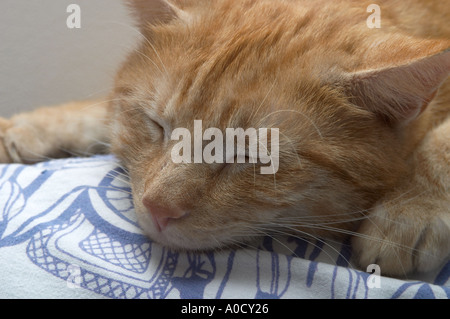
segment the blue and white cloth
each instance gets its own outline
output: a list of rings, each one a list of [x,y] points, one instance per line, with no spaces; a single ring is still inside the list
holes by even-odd
[[[76,158],[46,162],[31,166],[19,165],[0,165],[0,298],[209,298],[450,298],[450,262],[436,271],[413,279],[403,280],[380,276],[352,268],[350,245],[346,243],[307,242],[296,238],[263,238],[258,247],[200,254],[185,252],[176,252],[152,242],[144,236],[137,223],[133,208],[130,191],[113,156],[99,156],[86,159]]]

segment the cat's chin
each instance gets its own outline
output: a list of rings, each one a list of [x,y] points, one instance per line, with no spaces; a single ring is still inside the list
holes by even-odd
[[[146,231],[146,235],[152,240],[157,243],[172,250],[177,251],[197,251],[199,252],[215,250],[221,247],[218,245],[211,245],[211,242],[201,241],[193,239],[187,238],[168,229],[162,232],[150,232]]]
[[[156,243],[160,245],[170,249],[174,251],[181,252],[191,251],[198,252],[207,252],[232,248],[234,244],[226,244],[226,242],[223,243],[216,241],[188,238],[185,236],[173,233],[169,231],[164,231],[158,233],[146,232],[147,237]]]
[[[242,241],[242,243],[229,242],[225,241],[221,243],[218,242],[205,240],[206,241],[200,241],[188,239],[178,241],[173,238],[158,234],[155,237],[154,234],[147,234],[147,237],[156,243],[173,251],[178,252],[187,252],[206,253],[214,251],[234,250],[239,249],[244,249],[248,247],[252,248],[257,246],[257,244],[252,244],[253,241],[258,240],[253,238],[248,238]]]

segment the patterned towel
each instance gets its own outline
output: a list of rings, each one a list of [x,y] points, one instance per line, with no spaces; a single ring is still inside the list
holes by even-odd
[[[137,223],[132,204],[130,191],[113,156],[100,156],[86,159],[56,160],[31,166],[19,165],[0,165],[0,298],[253,298],[450,298],[450,263],[435,272],[410,280],[399,280],[352,269],[351,250],[348,243],[309,242],[296,238],[263,238],[256,247],[201,254],[175,252],[154,243],[144,236]]]

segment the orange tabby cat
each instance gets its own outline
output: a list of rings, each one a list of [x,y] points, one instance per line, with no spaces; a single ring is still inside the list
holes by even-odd
[[[203,250],[244,242],[265,234],[292,234],[297,236],[330,237],[353,236],[353,246],[361,267],[377,262],[384,274],[399,275],[435,268],[448,259],[450,248],[450,55],[450,8],[442,1],[376,1],[381,9],[381,28],[370,29],[367,24],[369,1],[244,0],[128,0],[138,18],[143,41],[130,55],[118,73],[115,88],[108,100],[68,104],[55,108],[45,108],[0,121],[0,162],[32,163],[43,159],[102,151],[102,145],[108,144],[129,172],[136,211],[143,229],[154,240],[173,248]],[[194,120],[202,120],[205,127],[217,128],[225,132],[226,128],[279,128],[279,171],[272,175],[258,174],[261,163],[227,164],[176,164],[171,159],[171,151],[176,142],[169,137],[175,128],[186,128],[193,132]]]

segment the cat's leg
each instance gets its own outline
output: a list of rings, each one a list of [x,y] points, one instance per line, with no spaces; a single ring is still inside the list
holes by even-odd
[[[382,274],[402,276],[412,272],[425,272],[442,265],[450,256],[450,119],[430,132],[414,156],[415,171],[410,177],[406,178],[402,186],[378,203],[373,211],[361,225],[359,232],[361,236],[353,237],[353,246],[361,267],[365,268],[370,264],[379,264]]]
[[[53,107],[43,107],[31,112],[19,114],[9,119],[0,118],[0,162],[7,163],[33,163],[53,158],[66,157],[72,155],[86,155],[98,153],[105,150],[105,146],[109,141],[108,127],[111,114],[109,103],[101,101],[86,101],[84,102],[75,102]]]

